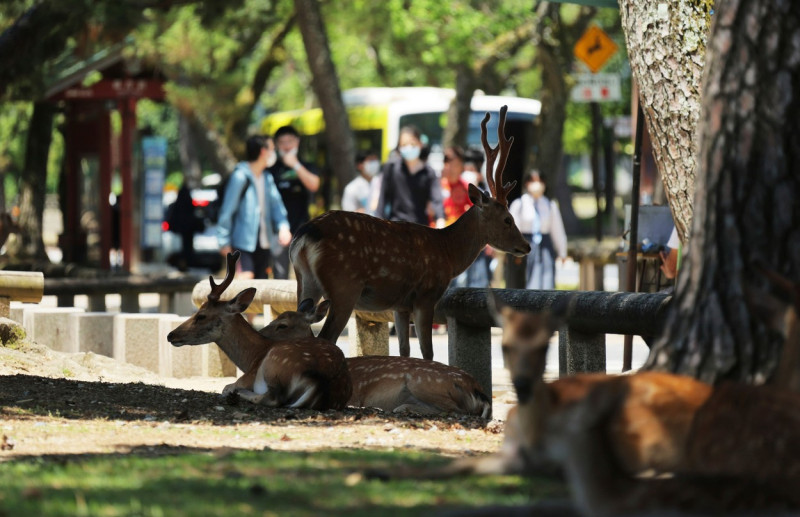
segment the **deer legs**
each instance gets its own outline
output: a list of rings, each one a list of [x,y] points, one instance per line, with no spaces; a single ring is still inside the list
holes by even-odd
[[[399,343],[399,354],[403,357],[410,357],[410,342],[409,337],[410,313],[407,311],[395,311],[394,313],[395,327]]]
[[[427,360],[433,360],[432,336],[433,314],[433,308],[421,307],[417,307],[414,311],[414,318],[416,334],[419,341],[422,357]]]

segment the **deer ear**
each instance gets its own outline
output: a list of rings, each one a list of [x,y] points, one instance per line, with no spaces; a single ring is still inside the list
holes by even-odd
[[[317,307],[313,321],[315,323],[321,321],[327,314],[331,304],[330,300],[323,300]]]
[[[503,327],[504,324],[503,309],[507,306],[496,294],[492,289],[486,289],[487,308],[490,316],[498,327]]]
[[[314,306],[314,302],[311,298],[307,298],[303,300],[298,304],[298,312],[300,312],[308,315],[312,314],[315,308]]]
[[[482,191],[474,185],[470,183],[468,188],[469,198],[473,204],[482,207],[488,204],[490,198]]]
[[[233,299],[228,302],[228,310],[232,313],[242,313],[249,307],[255,296],[257,290],[253,287],[244,290],[237,294]]]

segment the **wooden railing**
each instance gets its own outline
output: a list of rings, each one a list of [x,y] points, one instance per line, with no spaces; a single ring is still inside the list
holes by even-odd
[[[102,312],[106,310],[105,296],[109,294],[119,294],[121,298],[120,311],[135,313],[140,312],[139,295],[146,293],[156,293],[160,295],[159,312],[166,313],[175,312],[176,296],[182,293],[191,293],[195,285],[200,281],[200,277],[192,275],[132,275],[95,278],[44,278],[44,295],[53,295],[57,297],[57,303],[59,307],[69,307],[74,306],[74,296],[79,295],[87,295],[89,301],[88,310],[94,312]]]

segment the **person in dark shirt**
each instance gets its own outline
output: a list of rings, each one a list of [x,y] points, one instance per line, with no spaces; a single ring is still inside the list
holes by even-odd
[[[438,228],[444,227],[445,222],[440,181],[431,167],[421,159],[422,145],[420,132],[412,126],[404,126],[400,131],[397,153],[388,160],[383,170],[380,195],[376,212],[377,216],[389,220],[414,222],[428,226],[430,222],[428,207],[432,207],[434,224]]]
[[[300,225],[309,220],[309,207],[312,202],[312,195],[320,188],[320,179],[316,170],[312,165],[302,162],[298,156],[300,137],[296,129],[291,126],[284,126],[275,131],[274,140],[278,151],[279,159],[273,166],[268,169],[272,175],[287,211],[291,233],[295,234]],[[283,248],[280,252],[274,251],[274,278],[285,279],[289,278],[289,263],[288,248]]]

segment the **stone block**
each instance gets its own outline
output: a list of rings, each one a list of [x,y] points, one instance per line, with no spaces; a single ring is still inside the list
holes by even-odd
[[[69,339],[70,315],[85,312],[83,308],[68,307],[56,308],[33,307],[26,307],[23,313],[23,326],[26,330],[31,340],[57,351],[75,353],[80,351]]]
[[[160,319],[172,317],[176,315],[152,314],[141,314],[122,313],[114,315],[113,332],[113,358],[142,367],[161,375],[171,375],[170,355],[160,343],[159,335]]]
[[[109,357],[113,357],[113,329],[115,314],[106,312],[88,312],[86,313],[75,313],[69,315],[69,331],[68,338],[70,350],[89,352]]]
[[[12,301],[10,305],[9,315],[9,319],[13,320],[22,325],[23,323],[23,313],[27,307],[37,307],[37,304],[27,304],[22,302]]]

